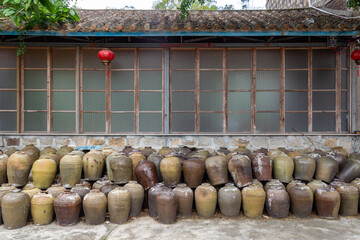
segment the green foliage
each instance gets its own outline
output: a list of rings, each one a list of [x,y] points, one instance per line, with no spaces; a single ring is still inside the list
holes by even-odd
[[[360,2],[360,0],[348,0],[347,2],[347,6],[350,8],[354,8],[355,10],[359,10]]]

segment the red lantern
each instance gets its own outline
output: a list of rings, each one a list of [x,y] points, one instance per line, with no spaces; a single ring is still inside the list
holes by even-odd
[[[351,59],[354,60],[357,65],[360,65],[360,49],[356,49],[358,50],[353,51],[351,55]]]
[[[102,50],[98,52],[98,57],[102,62],[105,66],[108,66],[115,57],[115,55],[111,50],[105,49],[106,50]]]

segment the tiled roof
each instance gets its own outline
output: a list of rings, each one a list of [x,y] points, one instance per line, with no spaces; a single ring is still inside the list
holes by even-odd
[[[360,19],[347,19],[319,11],[309,8],[303,9],[265,10],[235,10],[213,11],[206,10],[202,11],[191,11],[189,16],[182,22],[179,17],[179,11],[163,10],[77,10],[81,20],[74,24],[66,24],[62,26],[51,26],[46,29],[42,29],[38,26],[35,26],[34,30],[46,30],[70,32],[86,32],[95,31],[102,32],[106,31],[113,32],[119,31],[134,32],[161,31],[201,31],[205,32],[218,31],[314,31],[318,30],[325,31],[345,31],[360,30]],[[4,23],[0,26],[2,30],[16,30],[15,25],[8,23]]]

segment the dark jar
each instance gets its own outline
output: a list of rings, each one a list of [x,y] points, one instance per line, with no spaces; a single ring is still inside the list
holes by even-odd
[[[334,189],[334,188],[328,186],[324,186],[326,187],[318,188],[315,193],[316,209],[319,216],[320,217],[328,219],[334,219],[338,217],[338,213],[340,208],[340,202],[341,200],[339,192]]]
[[[165,188],[161,193],[157,195],[156,200],[156,206],[158,214],[159,221],[164,224],[171,224],[175,223],[176,220],[177,208],[178,201],[175,193],[169,188]]]
[[[268,214],[270,217],[279,218],[285,218],[288,216],[289,212],[290,204],[290,200],[288,192],[283,188],[279,187],[274,187],[269,189],[266,193],[266,210]]]
[[[270,181],[272,177],[272,161],[269,157],[264,154],[266,153],[256,153],[255,156],[252,157],[252,170],[254,178],[260,181]]]
[[[192,213],[193,202],[194,198],[192,189],[185,184],[178,184],[176,188],[173,189],[173,192],[176,194],[178,202],[177,211],[177,215],[183,218],[190,217]]]
[[[63,192],[55,199],[54,204],[54,208],[56,216],[57,222],[59,225],[63,226],[67,226],[76,224],[78,222],[81,204],[81,198],[77,193],[73,193],[69,190],[66,190]]]
[[[294,216],[301,218],[306,218],[311,216],[311,214],[313,206],[313,193],[311,189],[306,185],[302,183],[298,183],[290,189],[289,194],[291,202],[291,209]]]
[[[183,162],[183,168],[184,180],[187,185],[191,188],[195,188],[199,186],[201,184],[205,171],[205,163],[204,161],[197,158],[192,158]]]
[[[157,174],[156,167],[154,163],[150,161],[146,160],[143,160],[139,162],[135,169],[135,174],[138,181],[143,187],[145,190],[146,191],[150,189],[153,186],[158,183],[158,179]]]
[[[162,192],[164,188],[166,188],[164,184],[163,183],[159,183],[149,189],[148,194],[148,199],[149,215],[152,217],[157,217],[158,215],[156,205],[156,199],[157,195],[161,193]]]

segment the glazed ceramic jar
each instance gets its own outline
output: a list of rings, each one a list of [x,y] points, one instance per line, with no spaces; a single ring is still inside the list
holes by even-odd
[[[289,183],[292,179],[292,177],[294,169],[294,162],[291,158],[284,154],[280,154],[280,155],[274,158],[273,161],[273,168],[274,178],[279,180],[284,183]]]
[[[321,180],[327,183],[330,183],[334,178],[338,172],[339,170],[339,164],[337,161],[330,157],[322,157],[317,160],[317,164],[315,176],[316,179]]]
[[[97,189],[93,189],[87,194],[85,196],[83,200],[83,207],[85,216],[85,220],[87,224],[93,225],[97,225],[102,223],[105,221],[105,217],[107,206],[107,199],[106,195]]]
[[[31,200],[31,212],[33,220],[35,225],[45,225],[49,224],[53,221],[54,213],[54,201],[55,199],[53,195],[45,191],[42,191],[38,193],[34,195],[34,196]]]
[[[308,182],[312,180],[315,172],[316,166],[315,160],[312,158],[308,156],[298,156],[294,158],[294,167],[295,165],[294,173],[294,178],[298,180],[308,181]]]
[[[168,156],[164,158],[163,158],[160,163],[160,169],[163,179],[165,186],[170,187],[174,187],[178,184],[180,183],[181,175],[181,162],[179,158],[174,156]]]
[[[19,187],[23,186],[27,183],[29,174],[32,166],[32,160],[29,155],[24,152],[16,152],[10,156],[7,162],[7,175],[9,183],[15,185],[13,186]]]
[[[110,192],[119,186],[115,184],[116,183],[111,182],[105,185],[100,188],[100,191],[106,195],[104,196],[108,196],[109,192]]]
[[[41,154],[39,158],[40,159],[50,159],[56,162],[57,169],[57,173],[59,171],[59,167],[60,161],[61,160],[59,156],[55,154],[51,153],[44,153],[46,154]]]
[[[107,176],[110,181],[114,181],[113,172],[111,168],[111,167],[110,163],[113,158],[120,155],[124,155],[123,153],[113,152],[112,152],[108,155],[105,154],[106,158],[106,166]]]
[[[163,158],[165,157],[160,154],[155,152],[153,153],[151,153],[147,158],[147,160],[153,162],[155,164],[158,180],[160,182],[162,181],[162,177],[160,169],[160,163]]]
[[[252,161],[252,170],[254,178],[260,181],[270,181],[272,177],[272,161],[269,157],[264,154],[266,153],[257,153],[253,155],[251,159]]]
[[[177,198],[177,215],[183,218],[190,217],[192,213],[193,202],[194,198],[192,189],[185,184],[178,184],[176,188],[172,189],[175,194]]]
[[[128,190],[130,192],[131,196],[131,202],[130,215],[131,217],[135,217],[139,216],[141,212],[144,199],[144,190],[142,186],[135,181],[131,181],[125,185],[124,188]]]
[[[359,194],[359,190],[354,186],[350,184],[345,184],[340,186],[339,186],[335,189],[339,192],[341,200],[340,201],[340,205],[339,214],[343,216],[357,216],[358,214]]]
[[[278,179],[271,179],[270,181],[265,184],[264,189],[266,192],[271,188],[276,187],[280,187],[284,189],[285,189],[284,183],[283,185]]]
[[[191,188],[195,188],[201,184],[205,171],[205,163],[204,161],[197,158],[192,158],[183,162],[183,168],[184,180],[187,185]]]
[[[7,183],[7,162],[9,157],[1,151],[0,152],[0,185],[6,183]]]
[[[164,184],[163,183],[159,183],[149,189],[148,194],[148,199],[149,215],[152,217],[156,217],[158,216],[156,206],[156,196],[162,192],[164,188],[166,188]]]
[[[178,200],[176,194],[169,188],[165,188],[162,192],[157,195],[156,200],[156,207],[157,209],[159,222],[163,223],[164,224],[171,224],[175,223],[176,219]]]
[[[108,209],[111,223],[121,224],[126,222],[128,219],[130,213],[131,203],[131,193],[126,189],[122,187],[117,187],[108,194]]]
[[[133,163],[131,159],[124,154],[118,154],[112,157],[111,158],[112,154],[107,158],[111,157],[110,162],[110,166],[113,176],[114,182],[117,184],[125,184],[132,180],[133,176],[132,177],[133,171]]]
[[[339,192],[334,189],[335,188],[329,187],[321,187],[323,188],[318,188],[315,193],[316,209],[319,216],[320,217],[328,219],[334,219],[338,217],[338,213],[340,208],[340,202],[341,200]]]
[[[341,168],[341,169],[337,175],[337,178],[347,183],[349,183],[353,180],[358,177],[360,177],[360,161],[358,160],[347,160],[343,165]]]
[[[64,146],[62,146],[56,153],[60,158],[61,159],[67,154],[75,150],[73,148],[66,145]]]
[[[81,204],[81,197],[76,193],[74,193],[69,190],[65,190],[65,191],[61,193],[58,197],[55,198],[54,203],[54,208],[56,216],[57,222],[60,226],[67,226],[76,224],[78,222]]]
[[[1,204],[2,216],[4,223],[4,227],[8,229],[15,229],[20,228],[26,225],[30,208],[30,198],[27,194],[22,192],[18,189],[17,189],[5,195],[2,199]]]
[[[233,155],[228,163],[228,169],[233,180],[237,187],[240,188],[247,186],[251,184],[252,184],[252,174],[251,161],[249,157],[245,155],[240,155],[236,154],[234,155]]]
[[[298,183],[290,189],[289,194],[291,202],[291,210],[294,216],[301,218],[311,217],[311,214],[313,206],[313,193],[310,188],[306,185],[302,183]]]
[[[281,187],[274,187],[269,189],[266,193],[266,210],[268,214],[270,217],[279,218],[285,218],[288,216],[290,205],[290,200],[289,195],[287,191]]]
[[[135,169],[135,173],[139,183],[142,185],[145,191],[149,190],[151,187],[158,183],[158,178],[155,164],[152,162],[147,160],[143,160],[139,162]]]
[[[136,151],[134,151],[128,154],[129,157],[132,161],[132,166],[133,170],[132,177],[133,180],[137,180],[135,173],[135,169],[138,163],[142,160],[146,160],[146,156],[141,153],[142,152]]]
[[[30,158],[33,164],[37,159],[39,159],[40,154],[40,150],[32,144],[28,144],[30,145],[26,145],[23,149],[20,150],[23,152],[24,152],[29,155]]]
[[[164,157],[166,157],[166,156],[171,154],[173,150],[172,149],[172,148],[167,147],[163,147],[157,152],[160,154]]]
[[[35,187],[42,189],[46,189],[50,187],[52,184],[54,180],[56,174],[57,168],[56,163],[54,160],[50,159],[39,159],[34,162],[32,169],[33,179]]]
[[[212,156],[208,158],[207,158],[205,162],[206,171],[210,181],[211,185],[216,186],[224,184],[228,182],[228,162],[225,156]]]
[[[215,212],[217,201],[217,192],[215,188],[208,183],[203,183],[195,189],[195,200],[196,210],[198,215],[203,218],[212,218]]]
[[[228,183],[218,191],[218,202],[221,214],[222,214],[227,217],[236,217],[238,216],[240,212],[241,202],[241,194],[240,190],[231,183]]]
[[[75,186],[75,185],[80,183],[81,176],[82,172],[83,163],[82,162],[82,158],[78,155],[75,153],[69,153],[64,156],[60,161],[60,173],[62,185],[69,188]]]
[[[242,197],[244,214],[246,217],[253,218],[260,218],[262,215],[266,198],[266,194],[263,188],[261,188],[255,185],[251,185],[242,189]]]
[[[52,147],[48,146],[44,148],[42,148],[44,149],[40,151],[40,156],[46,154],[56,154],[57,151],[58,150]]]
[[[49,194],[50,193],[56,198],[62,193],[66,190],[63,186],[60,185],[62,184],[54,184],[46,190]]]
[[[99,179],[102,175],[103,170],[104,166],[104,157],[100,151],[94,150],[90,150],[90,152],[86,153],[83,158],[83,167],[85,178],[86,179],[91,181],[95,181]]]

